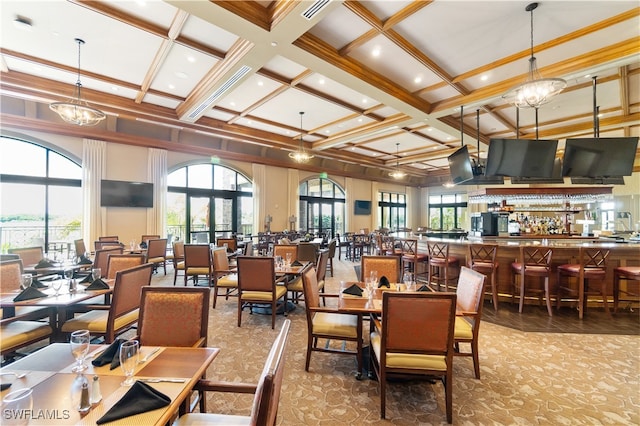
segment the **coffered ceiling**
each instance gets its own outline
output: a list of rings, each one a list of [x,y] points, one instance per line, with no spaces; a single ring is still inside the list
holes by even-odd
[[[640,9],[638,1],[542,1],[534,12],[534,50],[542,76],[564,78],[569,85],[561,94],[538,110],[538,130],[534,110],[521,108],[518,121],[515,108],[506,104],[501,95],[525,79],[528,66],[531,30],[527,2],[519,1],[187,1],[33,1],[0,1],[0,33],[2,116],[3,127],[35,128],[120,142],[153,145],[179,150],[292,167],[287,154],[299,146],[301,131],[305,147],[316,156],[304,169],[386,180],[398,162],[408,185],[423,185],[447,179],[447,156],[463,144],[468,144],[472,155],[485,155],[490,137],[515,138],[561,139],[594,136],[594,102],[598,108],[600,136],[639,136],[640,130]],[[95,127],[78,128],[63,122],[45,106],[71,97],[77,77],[77,48],[74,38],[84,39],[81,58],[83,92],[89,103],[107,113],[109,119]],[[135,132],[133,123],[148,126],[154,122],[156,131]]]

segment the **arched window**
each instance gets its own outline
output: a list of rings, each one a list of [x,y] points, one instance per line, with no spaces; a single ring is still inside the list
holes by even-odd
[[[250,180],[238,172],[222,165],[205,163],[190,165],[179,168],[168,175],[167,220],[168,235],[187,242],[214,242],[216,238],[236,234],[251,235],[253,231],[253,211],[252,184]]]
[[[300,202],[299,221],[300,229],[309,233],[316,234],[324,234],[329,238],[333,238],[337,233],[344,234],[345,212],[345,194],[343,189],[337,184],[328,179],[320,178],[312,178],[300,184]]]
[[[30,142],[2,136],[0,140],[0,221],[2,250],[4,254],[9,248],[42,246],[50,258],[61,257],[68,257],[73,246],[73,240],[81,238],[82,202],[82,171],[81,166],[67,157],[46,147]]]

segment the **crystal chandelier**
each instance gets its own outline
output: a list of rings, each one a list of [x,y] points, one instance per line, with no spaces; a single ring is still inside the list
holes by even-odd
[[[407,173],[405,173],[399,169],[399,143],[396,143],[396,149],[397,153],[396,158],[397,156],[396,163],[396,169],[393,171],[389,173],[389,176],[395,179],[401,179],[405,177]]]
[[[532,3],[526,6],[525,10],[531,14],[531,55],[529,61],[529,69],[526,81],[510,90],[506,94],[502,96],[507,102],[512,104],[518,108],[523,108],[527,107],[534,108],[538,108],[542,105],[548,102],[565,88],[567,84],[565,80],[558,78],[542,78],[538,70],[535,55],[534,57],[533,24],[533,11],[538,7],[538,3]]]
[[[73,98],[66,102],[54,102],[49,105],[50,109],[54,111],[66,122],[82,126],[91,126],[95,125],[106,118],[106,115],[100,110],[90,107],[87,102],[83,100],[81,92],[82,86],[80,79],[81,70],[80,65],[80,53],[81,45],[85,43],[82,39],[76,38],[75,40],[78,45],[78,78],[75,86]]]
[[[303,136],[302,117],[304,114],[304,112],[299,112],[300,116],[300,138],[299,149],[295,151],[288,153],[289,157],[298,163],[306,163],[314,157],[314,155],[309,153],[304,149],[303,142]]]

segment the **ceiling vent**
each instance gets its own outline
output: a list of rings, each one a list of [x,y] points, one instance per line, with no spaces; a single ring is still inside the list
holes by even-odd
[[[251,71],[251,67],[247,66],[243,66],[235,73],[223,84],[208,97],[197,107],[188,115],[189,119],[194,120],[206,109],[210,107],[213,103],[225,93],[232,87],[250,71]]]
[[[320,12],[329,4],[331,0],[317,0],[309,7],[302,13],[302,15],[305,19],[310,20],[314,18],[316,14]]]

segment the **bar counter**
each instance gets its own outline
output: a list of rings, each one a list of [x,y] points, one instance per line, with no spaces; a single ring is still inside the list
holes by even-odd
[[[519,259],[519,246],[524,245],[535,245],[553,249],[552,262],[554,271],[550,281],[552,294],[556,294],[556,275],[555,271],[558,265],[578,262],[580,247],[599,247],[611,250],[608,260],[607,275],[608,294],[612,297],[613,281],[613,270],[619,266],[640,266],[640,243],[624,243],[598,242],[597,238],[591,237],[587,239],[581,237],[549,238],[550,236],[541,235],[534,238],[490,237],[463,239],[418,238],[418,252],[427,253],[427,240],[449,242],[449,255],[458,259],[460,265],[467,265],[467,252],[469,244],[498,244],[497,260],[499,263],[497,280],[498,292],[500,296],[500,301],[509,301],[513,291],[512,286],[511,263]]]

